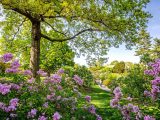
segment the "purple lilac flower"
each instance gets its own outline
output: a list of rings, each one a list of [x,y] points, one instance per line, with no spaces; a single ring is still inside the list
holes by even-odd
[[[44,77],[47,76],[47,73],[40,69],[38,72],[37,70],[37,74]]]
[[[13,111],[14,111],[18,108],[15,107],[17,106],[11,105],[6,108],[8,112]]]
[[[16,84],[12,83],[10,84],[12,89],[19,90],[20,88],[20,86]]]
[[[0,109],[4,110],[6,107],[6,105],[2,102],[0,102]]]
[[[60,74],[60,75],[64,73],[64,71],[61,67],[61,69],[59,69],[57,73]]]
[[[18,98],[14,98],[10,100],[10,106],[17,106],[18,104],[19,99]]]
[[[43,107],[48,108],[48,102],[45,102],[43,105]]]
[[[50,82],[53,83],[60,83],[61,81],[61,76],[57,75],[59,74],[55,74],[51,76],[51,78]]]
[[[146,90],[144,92],[145,97],[146,96],[151,96],[151,92],[150,92]]]
[[[87,96],[89,95],[85,96],[85,100],[88,102],[92,101],[91,100],[91,96]]]
[[[47,120],[47,117],[43,116],[39,116],[38,120]]]
[[[53,120],[60,120],[60,119],[62,116],[57,112],[55,112],[53,116],[52,115]]]
[[[144,116],[144,120],[154,120],[156,119],[151,116],[147,115],[148,116]]]
[[[121,91],[120,87],[116,87],[113,92],[115,96],[116,99],[120,99],[123,95]]]
[[[2,84],[0,82],[0,93],[3,95],[5,95],[10,92],[11,86],[12,85]]]
[[[2,56],[4,62],[10,62],[8,61],[12,60],[13,56],[11,53],[7,53]]]
[[[63,89],[62,86],[58,85],[57,88],[58,90],[62,90]]]
[[[14,60],[11,65],[11,68],[14,69],[18,69],[20,66],[19,60]]]
[[[28,114],[28,118],[34,118],[36,116],[37,112],[37,110],[35,109],[31,109],[30,113],[29,111]]]
[[[96,109],[92,104],[89,108],[89,112],[92,114],[96,114]]]
[[[7,68],[5,72],[8,73],[16,73],[20,70],[12,68],[11,68]]]
[[[75,75],[74,75],[73,79],[75,80],[78,85],[82,86],[83,85],[83,81],[79,76]]]
[[[110,106],[113,108],[118,107],[119,103],[118,105],[119,99],[112,99],[110,102]]]
[[[26,82],[31,83],[35,82],[35,78],[29,78],[31,79],[27,79],[29,80]]]
[[[25,70],[23,74],[26,75],[32,76],[32,74],[31,70]]]

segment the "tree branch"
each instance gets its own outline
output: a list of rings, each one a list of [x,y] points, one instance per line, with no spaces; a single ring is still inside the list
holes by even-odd
[[[66,34],[55,29],[52,25],[45,21],[44,21],[47,25],[51,27],[54,31],[63,35],[66,36]]]
[[[11,40],[12,42],[14,40],[16,36],[19,32],[20,28],[26,20],[26,19],[25,17],[23,21],[22,21],[18,27],[16,32]]]
[[[103,30],[89,28],[87,29],[85,29],[79,32],[71,37],[66,38],[62,39],[56,39],[48,37],[47,35],[41,34],[41,38],[42,37],[52,42],[61,42],[71,40],[75,38],[81,34],[87,31],[91,32],[94,31],[101,31]]]

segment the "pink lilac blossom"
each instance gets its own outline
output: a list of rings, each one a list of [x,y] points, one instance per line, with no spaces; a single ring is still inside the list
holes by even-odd
[[[62,116],[57,112],[55,112],[53,116],[52,115],[53,120],[60,120],[61,117],[62,119]]]
[[[92,114],[96,114],[96,108],[92,105],[91,105],[88,110],[90,110],[88,111]]]
[[[75,75],[74,75],[73,79],[75,80],[78,85],[82,86],[83,85],[83,81],[79,76]]]
[[[88,102],[92,101],[91,100],[91,96],[87,96],[89,95],[85,96],[85,100]]]
[[[13,56],[11,53],[7,53],[2,56],[4,62],[10,62],[8,61],[12,60]]]

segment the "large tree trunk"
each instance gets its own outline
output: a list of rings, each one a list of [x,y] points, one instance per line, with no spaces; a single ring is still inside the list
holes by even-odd
[[[41,35],[40,26],[40,22],[36,21],[32,21],[32,40],[31,47],[30,56],[31,54],[30,61],[30,65],[33,75],[34,78],[38,77],[37,76],[37,72],[39,69],[40,55],[40,43]]]

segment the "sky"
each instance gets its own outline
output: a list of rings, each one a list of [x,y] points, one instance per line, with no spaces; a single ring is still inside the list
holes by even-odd
[[[160,0],[150,0],[150,3],[148,3],[146,10],[147,11],[152,15],[152,18],[150,18],[148,24],[147,23],[147,27],[148,25],[147,30],[150,34],[152,38],[160,38]],[[125,48],[125,44],[123,44],[118,47],[120,48],[110,48],[110,52],[109,50],[107,57],[109,57],[108,62],[109,63],[110,63],[115,60],[129,62],[138,63],[140,59],[139,58],[138,56],[135,56],[135,54],[134,50],[128,50]],[[85,57],[81,57],[79,58],[75,58],[75,62],[81,65],[87,65],[86,60],[85,62]]]

